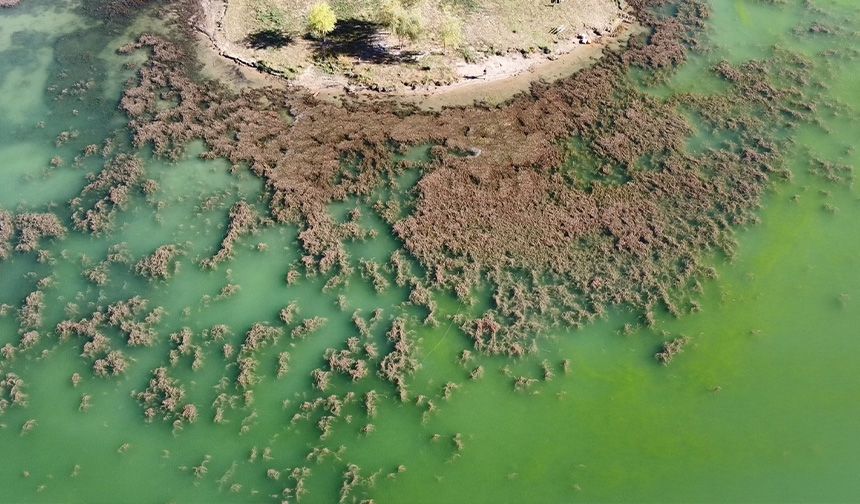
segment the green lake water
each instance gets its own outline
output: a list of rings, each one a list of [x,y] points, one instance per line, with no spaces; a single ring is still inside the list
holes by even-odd
[[[279,502],[289,468],[307,464],[312,470],[304,502],[336,502],[346,464],[358,464],[365,475],[380,471],[375,486],[353,494],[383,503],[726,502],[860,502],[860,195],[850,183],[830,183],[808,172],[812,157],[856,167],[860,161],[860,58],[822,58],[825,49],[860,50],[860,4],[854,0],[799,1],[710,0],[709,52],[694,56],[665,83],[648,90],[656,96],[720,92],[720,82],[704,75],[715,62],[768,58],[775,46],[804,53],[829,73],[827,96],[843,105],[839,115],[821,113],[817,122],[794,130],[785,161],[794,179],[773,183],[760,210],[761,223],[740,231],[734,259],[712,258],[719,278],[705,282],[698,313],[660,318],[654,328],[623,330],[637,315],[620,308],[583,330],[555,330],[536,355],[516,361],[478,356],[487,374],[474,382],[456,358],[470,344],[447,316],[476,309],[439,296],[439,327],[415,327],[422,367],[410,382],[413,393],[430,396],[439,410],[422,418],[423,407],[397,402],[394,388],[374,376],[355,385],[336,377],[337,392],[377,390],[384,396],[370,436],[359,433],[368,420],[359,404],[346,407],[353,421],[340,420],[324,442],[312,424],[289,422],[301,401],[315,397],[309,376],[327,347],[339,348],[355,331],[351,317],[356,309],[367,319],[380,306],[386,319],[403,311],[420,318],[420,310],[401,307],[409,292],[395,286],[378,295],[358,274],[342,292],[347,306],[323,291],[324,277],[286,284],[285,275],[299,258],[296,228],[275,226],[239,240],[235,258],[208,272],[197,265],[219,248],[230,207],[242,198],[266,212],[264,183],[249,172],[230,173],[227,162],[198,160],[192,152],[174,164],[143,154],[148,175],[161,187],[153,197],[135,196],[112,233],[98,238],[72,231],[64,240],[44,241],[54,260],[39,264],[33,254],[16,254],[0,264],[0,302],[18,307],[40,279],[53,274],[56,283],[46,290],[46,329],[75,311],[80,318],[107,304],[138,294],[166,310],[157,346],[126,351],[135,360],[122,378],[94,378],[76,340],[62,342],[46,330],[38,347],[1,366],[26,380],[29,404],[0,415],[0,502]],[[0,11],[0,207],[13,211],[54,211],[71,227],[69,205],[100,161],[95,158],[73,163],[83,147],[115,134],[119,147],[128,142],[124,119],[117,107],[124,80],[134,75],[123,64],[143,57],[116,55],[116,48],[158,24],[148,19],[106,27],[86,17],[75,2],[25,0],[18,8]],[[201,420],[174,433],[167,422],[146,423],[132,392],[145,388],[151,369],[168,363],[168,334],[186,326],[197,333],[219,323],[231,326],[235,344],[255,321],[278,324],[278,310],[295,300],[302,316],[329,319],[323,330],[299,342],[286,337],[263,352],[254,402],[229,411],[225,424],[211,423],[215,387],[222,376],[233,377],[216,345],[205,346],[203,368],[193,372],[187,356],[170,372],[185,384],[189,399],[201,406]],[[170,242],[182,247],[178,273],[167,282],[149,282],[114,264],[108,284],[99,288],[81,277],[82,263],[102,261],[116,243],[126,243],[135,260]],[[376,239],[348,245],[352,256],[385,262],[397,245],[384,224],[366,208],[361,223],[380,232]],[[690,336],[691,344],[669,367],[658,366],[653,356],[665,338],[660,331]],[[539,377],[545,359],[558,369],[555,378],[518,393],[504,372]],[[15,310],[0,319],[0,345],[19,341]],[[277,353],[288,350],[293,355],[288,376],[276,379]],[[318,445],[339,453],[319,464],[304,459]],[[438,396],[449,380],[461,385],[448,401]],[[815,21],[836,28],[835,33],[809,34]],[[226,284],[241,286],[237,295],[215,299]],[[54,141],[63,130],[78,136],[58,148]],[[92,396],[89,412],[78,411],[82,394]],[[191,469],[208,458],[206,475],[196,476]],[[284,471],[279,480],[267,478],[267,469]],[[571,359],[571,373],[561,373],[561,360]],[[21,434],[22,425],[35,418],[33,431]],[[69,379],[76,371],[84,377],[76,388]],[[452,439],[458,433],[464,448],[457,453]],[[383,346],[385,325],[373,329]],[[54,155],[63,158],[62,166],[50,167]],[[213,211],[199,211],[208,199]]]

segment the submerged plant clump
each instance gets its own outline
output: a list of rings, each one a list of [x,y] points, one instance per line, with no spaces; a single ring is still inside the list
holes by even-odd
[[[206,259],[202,262],[203,266],[211,269],[233,256],[234,243],[238,238],[255,230],[260,220],[258,213],[251,205],[244,201],[240,201],[231,208],[229,215],[229,224],[227,233],[221,244],[220,248],[216,254],[210,258]]]
[[[27,295],[19,312],[19,322],[20,332],[24,333],[28,331],[41,328],[43,324],[43,312],[45,308],[45,296],[43,290],[36,290]]]
[[[400,318],[393,320],[391,329],[387,332],[387,337],[393,344],[393,349],[385,356],[380,364],[380,376],[395,385],[402,400],[408,398],[407,378],[419,368],[420,364],[415,356],[415,348],[406,328],[406,321]]]
[[[67,231],[57,215],[50,213],[22,213],[15,216],[14,223],[14,227],[18,234],[18,241],[14,251],[26,253],[38,251],[40,246],[40,241],[44,238],[61,238],[65,236]],[[7,234],[8,223],[0,222],[0,232]],[[0,243],[2,243],[3,236],[0,234]],[[0,215],[0,221],[5,219]]]
[[[14,234],[13,221],[12,215],[8,212],[0,209],[0,261],[7,259],[11,253],[12,248],[11,243]]]
[[[690,341],[690,337],[683,336],[666,342],[662,346],[661,350],[655,354],[655,358],[663,365],[668,365],[677,355],[681,353]]]
[[[181,428],[184,423],[193,423],[198,419],[197,407],[191,403],[183,403],[185,392],[184,388],[173,378],[169,376],[166,368],[162,367],[153,370],[153,375],[146,389],[142,392],[136,394],[137,399],[144,408],[144,413],[147,419],[151,421],[160,415],[164,420],[173,422],[174,428]]]
[[[181,253],[180,249],[174,244],[159,246],[152,254],[141,259],[135,266],[136,273],[145,278],[163,280],[172,276],[177,266],[175,261]]]
[[[72,216],[76,228],[98,234],[106,231],[111,227],[114,216],[117,210],[126,207],[134,190],[145,191],[147,187],[153,187],[144,180],[145,174],[142,161],[136,156],[121,154],[107,161],[101,171],[97,174],[90,176],[91,182],[82,189],[80,196],[72,200],[70,204],[74,212]]]
[[[111,338],[104,331],[109,327],[114,328],[124,335],[126,339],[125,344],[131,347],[140,346],[150,346],[155,343],[157,336],[154,326],[158,324],[163,316],[164,310],[160,307],[148,311],[148,301],[138,296],[114,303],[101,310],[96,311],[88,318],[83,318],[78,321],[70,320],[60,321],[55,330],[56,334],[64,341],[74,335],[88,339],[83,346],[82,357],[94,359],[100,356],[110,353],[112,346]]]
[[[26,406],[27,402],[27,395],[24,391],[25,383],[19,376],[14,373],[6,373],[0,382],[0,415],[2,415],[12,406]]]

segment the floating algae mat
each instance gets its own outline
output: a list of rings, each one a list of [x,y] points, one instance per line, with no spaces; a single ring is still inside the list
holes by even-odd
[[[138,2],[24,0],[0,16],[0,502],[300,502],[857,501],[860,497],[860,380],[856,358],[860,348],[860,196],[853,185],[860,133],[860,6],[853,0],[628,2],[649,32],[568,79],[541,85],[499,107],[455,108],[432,114],[381,102],[340,107],[284,89],[231,90],[200,78],[169,6],[142,9]]]

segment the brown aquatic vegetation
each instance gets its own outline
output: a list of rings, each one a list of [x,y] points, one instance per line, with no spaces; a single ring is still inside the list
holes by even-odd
[[[10,343],[6,343],[0,350],[0,355],[2,355],[3,359],[8,361],[14,359],[18,349]]]
[[[565,374],[569,374],[571,371],[571,360],[569,359],[564,359],[561,364],[562,369],[564,373]]]
[[[259,363],[253,355],[254,353],[270,343],[276,343],[278,338],[283,335],[283,329],[259,323],[255,323],[247,333],[241,346],[237,361],[239,372],[236,381],[237,385],[243,389],[248,389],[259,381],[257,370]],[[232,355],[233,351],[231,346],[229,352],[225,344],[224,354],[227,359]]]
[[[96,312],[88,319],[82,319],[77,322],[70,320],[64,320],[57,324],[55,331],[62,341],[69,339],[73,335],[77,335],[85,337],[94,338],[100,335],[100,339],[106,341],[106,339],[99,333],[99,329],[105,321],[105,315],[100,312]]]
[[[412,271],[411,264],[402,250],[398,249],[392,253],[389,259],[390,268],[394,270],[396,285],[402,287],[407,285],[415,278]],[[396,219],[392,219],[391,223],[396,222]]]
[[[190,404],[190,403],[183,406],[180,416],[185,422],[190,423],[194,423],[198,418],[198,412],[197,408],[194,404]]]
[[[360,259],[361,270],[361,274],[364,279],[370,281],[377,293],[382,293],[389,288],[389,283],[385,276],[382,273],[381,266],[376,262],[364,259]]]
[[[484,376],[485,372],[485,370],[483,366],[478,366],[470,372],[469,376],[470,380],[476,380],[480,379]]]
[[[538,379],[521,376],[515,378],[514,383],[514,389],[521,392],[528,390],[538,382]]]
[[[79,404],[79,411],[85,413],[91,408],[92,404],[92,396],[89,394],[82,394]]]
[[[344,408],[356,400],[356,394],[350,391],[342,396],[334,395],[316,397],[313,401],[303,401],[299,407],[299,411],[293,415],[291,422],[295,424],[299,422],[310,421],[316,413],[321,413],[315,424],[320,433],[320,438],[324,439],[331,435],[338,419],[343,416]],[[316,388],[323,392],[329,387],[330,372],[316,369],[312,374],[316,384]],[[314,459],[318,462],[332,453],[326,448],[314,448],[313,452],[307,456],[308,460]],[[345,415],[344,419],[346,423],[352,423],[352,415]]]
[[[126,243],[119,243],[111,246],[108,250],[108,254],[106,259],[109,263],[122,264],[130,264],[132,261],[131,253]]]
[[[208,330],[204,332],[203,337],[204,339],[215,342],[222,342],[225,338],[231,336],[232,332],[228,326],[224,324],[217,324]]]
[[[447,400],[453,395],[453,392],[460,388],[459,384],[453,382],[449,382],[444,385],[442,393],[442,397]]]
[[[143,278],[164,280],[171,277],[175,273],[176,267],[175,261],[181,253],[180,249],[175,245],[170,244],[160,246],[149,256],[142,258],[135,266],[135,272]]]
[[[92,283],[98,286],[105,286],[110,280],[110,268],[111,264],[129,264],[131,261],[131,256],[126,243],[121,243],[110,246],[106,259],[93,265],[92,266],[88,259],[82,261],[83,268],[81,273],[83,277]]]
[[[314,388],[322,392],[326,392],[330,388],[331,372],[320,369],[314,369],[311,374],[312,379]]]
[[[291,470],[289,477],[293,482],[293,486],[284,488],[282,492],[283,497],[287,499],[295,499],[296,502],[300,502],[305,495],[309,492],[306,487],[306,481],[311,475],[311,469],[307,467],[297,467]]]
[[[35,419],[28,419],[23,423],[19,434],[22,436],[27,434],[33,431],[38,425],[38,421]]]
[[[301,276],[300,272],[294,269],[291,269],[287,274],[285,278],[287,284],[289,285],[293,285],[299,280]]]
[[[231,208],[229,215],[229,223],[227,232],[225,238],[222,240],[220,248],[216,254],[210,258],[205,259],[202,263],[204,267],[212,269],[222,262],[231,258],[233,255],[234,244],[237,239],[244,235],[251,233],[257,228],[260,218],[256,210],[251,205],[244,201],[240,201]]]
[[[40,340],[40,334],[36,331],[28,331],[21,335],[19,343],[19,350],[24,351],[28,350],[32,348],[38,344]]]
[[[422,283],[416,279],[411,279],[411,288],[408,300],[412,305],[425,307],[428,313],[423,322],[426,325],[435,326],[439,324],[436,318],[436,313],[437,305],[432,296],[432,292]]]
[[[28,294],[19,312],[19,324],[21,331],[25,331],[33,329],[37,329],[41,327],[43,323],[43,311],[45,307],[44,298],[44,293],[39,289]]]
[[[382,360],[379,367],[379,375],[384,379],[394,384],[397,389],[401,399],[405,401],[408,396],[406,380],[412,374],[421,366],[416,356],[414,345],[406,328],[406,321],[401,318],[395,318],[387,335],[388,340],[393,343],[393,348]]]
[[[664,366],[670,364],[677,355],[683,352],[684,349],[690,341],[690,338],[685,335],[663,343],[661,350],[655,354],[655,358]]]
[[[361,316],[360,311],[356,310],[352,315],[352,319],[353,323],[361,336],[365,338],[371,338],[371,327],[363,317]]]
[[[223,423],[226,411],[235,408],[238,400],[237,396],[226,393],[228,384],[228,380],[223,379],[221,383],[216,389],[221,391],[213,402],[212,407],[214,411],[213,422],[217,424]]]
[[[101,331],[107,326],[115,327],[126,336],[126,345],[131,346],[150,346],[155,343],[157,336],[154,326],[158,324],[165,311],[160,307],[147,311],[148,301],[138,296],[123,301],[119,301],[110,305],[105,309],[93,312],[89,318],[85,318],[76,322],[72,320],[64,320],[57,324],[55,332],[63,341],[74,335],[90,339],[84,344],[82,356],[86,358],[94,359],[101,355],[110,351],[110,339]]]
[[[322,328],[328,321],[326,318],[320,317],[314,317],[305,319],[291,331],[291,337],[294,339],[302,339]]]
[[[364,407],[368,417],[372,418],[376,417],[377,413],[377,405],[379,398],[379,394],[374,390],[370,390],[365,394],[364,399]]]
[[[166,368],[160,367],[153,370],[151,378],[146,389],[142,392],[135,394],[135,397],[144,409],[144,415],[149,422],[159,416],[164,420],[174,422],[185,422],[190,423],[197,418],[196,409],[192,404],[182,404],[186,392],[177,380],[169,376]]]
[[[120,329],[127,337],[127,345],[132,346],[151,346],[155,341],[157,334],[153,326],[159,323],[164,312],[160,306],[146,313],[148,302],[138,295],[125,301],[121,301],[108,306],[107,313],[107,319],[109,324]],[[134,320],[145,313],[143,320]]]
[[[259,323],[255,323],[247,333],[241,348],[241,353],[251,353],[263,347],[265,344],[277,342],[277,340],[283,333],[283,329]]]
[[[113,376],[117,376],[123,374],[127,370],[128,364],[128,358],[120,351],[110,351],[104,358],[98,359],[93,363],[93,370],[95,375],[100,377]]]
[[[169,351],[169,360],[172,366],[176,366],[182,356],[195,356],[200,348],[193,343],[193,331],[187,327],[183,327],[177,332],[170,334],[170,340],[174,347]]]
[[[289,352],[280,352],[278,356],[277,378],[283,378],[289,372],[289,368],[291,356]]]
[[[88,144],[84,149],[83,153],[84,157],[88,157],[96,155],[99,151],[99,146],[96,144]]]
[[[218,295],[214,299],[219,301],[226,299],[235,295],[241,290],[241,286],[237,284],[228,283],[220,290]]]
[[[11,406],[17,406],[22,407],[27,405],[27,395],[24,391],[25,383],[19,376],[14,373],[6,373],[0,382],[0,415],[4,414]]]
[[[810,160],[810,165],[808,169],[810,173],[823,179],[836,184],[852,185],[854,180],[854,171],[852,166],[845,164],[815,158]]]
[[[320,432],[320,439],[324,439],[328,438],[331,434],[333,429],[334,424],[337,418],[331,415],[325,415],[319,418],[317,423],[317,427]]]
[[[348,464],[347,468],[342,477],[342,482],[338,502],[342,504],[348,501],[352,495],[359,486],[372,486],[373,482],[373,476],[366,478],[361,476],[361,468],[354,464]],[[352,497],[352,501],[355,502],[355,497]]]
[[[466,319],[461,327],[465,333],[472,338],[475,348],[480,351],[490,354],[503,354],[511,356],[523,356],[526,352],[526,348],[523,343],[519,338],[511,338],[509,332],[503,330],[504,326],[500,323],[496,321],[493,313],[487,313],[482,318],[476,319]]]
[[[279,315],[280,320],[285,324],[289,325],[294,321],[295,316],[298,312],[298,303],[292,302],[287,306],[280,310]]]
[[[553,369],[551,365],[546,359],[541,362],[541,367],[544,381],[550,381],[554,379],[555,374]]]
[[[106,261],[103,261],[90,268],[84,269],[81,274],[89,281],[94,284],[99,286],[103,286],[107,284],[109,280],[109,269],[110,263]]]
[[[11,214],[4,210],[0,209],[0,261],[7,259],[11,252],[11,241],[14,235],[13,219]]]
[[[259,380],[256,370],[258,365],[258,361],[252,357],[246,357],[239,357],[237,360],[239,371],[236,380],[237,385],[242,389],[246,389],[256,384]],[[228,357],[226,350],[225,352],[225,357]]]
[[[458,432],[457,434],[456,432],[452,438],[452,441],[457,452],[462,452],[465,447],[465,445],[463,441],[462,434]]]
[[[356,342],[351,349],[336,350],[332,348],[326,349],[324,356],[331,371],[348,376],[353,381],[358,381],[369,375],[369,368],[366,360],[355,357],[357,352],[357,339],[350,339]]]
[[[115,214],[118,210],[126,207],[130,197],[135,190],[144,190],[145,173],[142,161],[136,156],[121,154],[108,161],[100,172],[89,176],[90,182],[82,190],[79,196],[73,199],[70,204],[73,210],[72,219],[77,229],[97,234],[104,232],[110,229]]]
[[[67,231],[65,227],[54,213],[22,213],[15,216],[14,226],[18,234],[18,240],[15,251],[25,253],[39,250],[39,243],[42,238],[60,238],[64,237]]]

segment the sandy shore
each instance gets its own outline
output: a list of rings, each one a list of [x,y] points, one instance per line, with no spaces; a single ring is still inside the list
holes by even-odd
[[[464,62],[457,65],[458,81],[451,84],[424,87],[384,93],[358,87],[342,76],[333,75],[311,67],[294,79],[286,79],[252,59],[243,56],[227,38],[224,23],[227,5],[225,0],[200,0],[200,14],[190,21],[201,35],[201,43],[207,49],[201,54],[207,74],[239,86],[257,86],[261,85],[294,86],[323,99],[338,101],[345,99],[356,100],[392,99],[430,110],[437,110],[447,106],[467,106],[476,102],[500,103],[521,92],[528,90],[532,82],[540,80],[551,81],[567,76],[590,65],[600,57],[605,49],[622,46],[634,33],[639,33],[644,29],[630,16],[626,15],[619,19],[611,32],[595,37],[587,44],[582,44],[574,37],[556,44],[553,52],[525,55],[517,53],[490,56],[477,63],[468,64]]]

